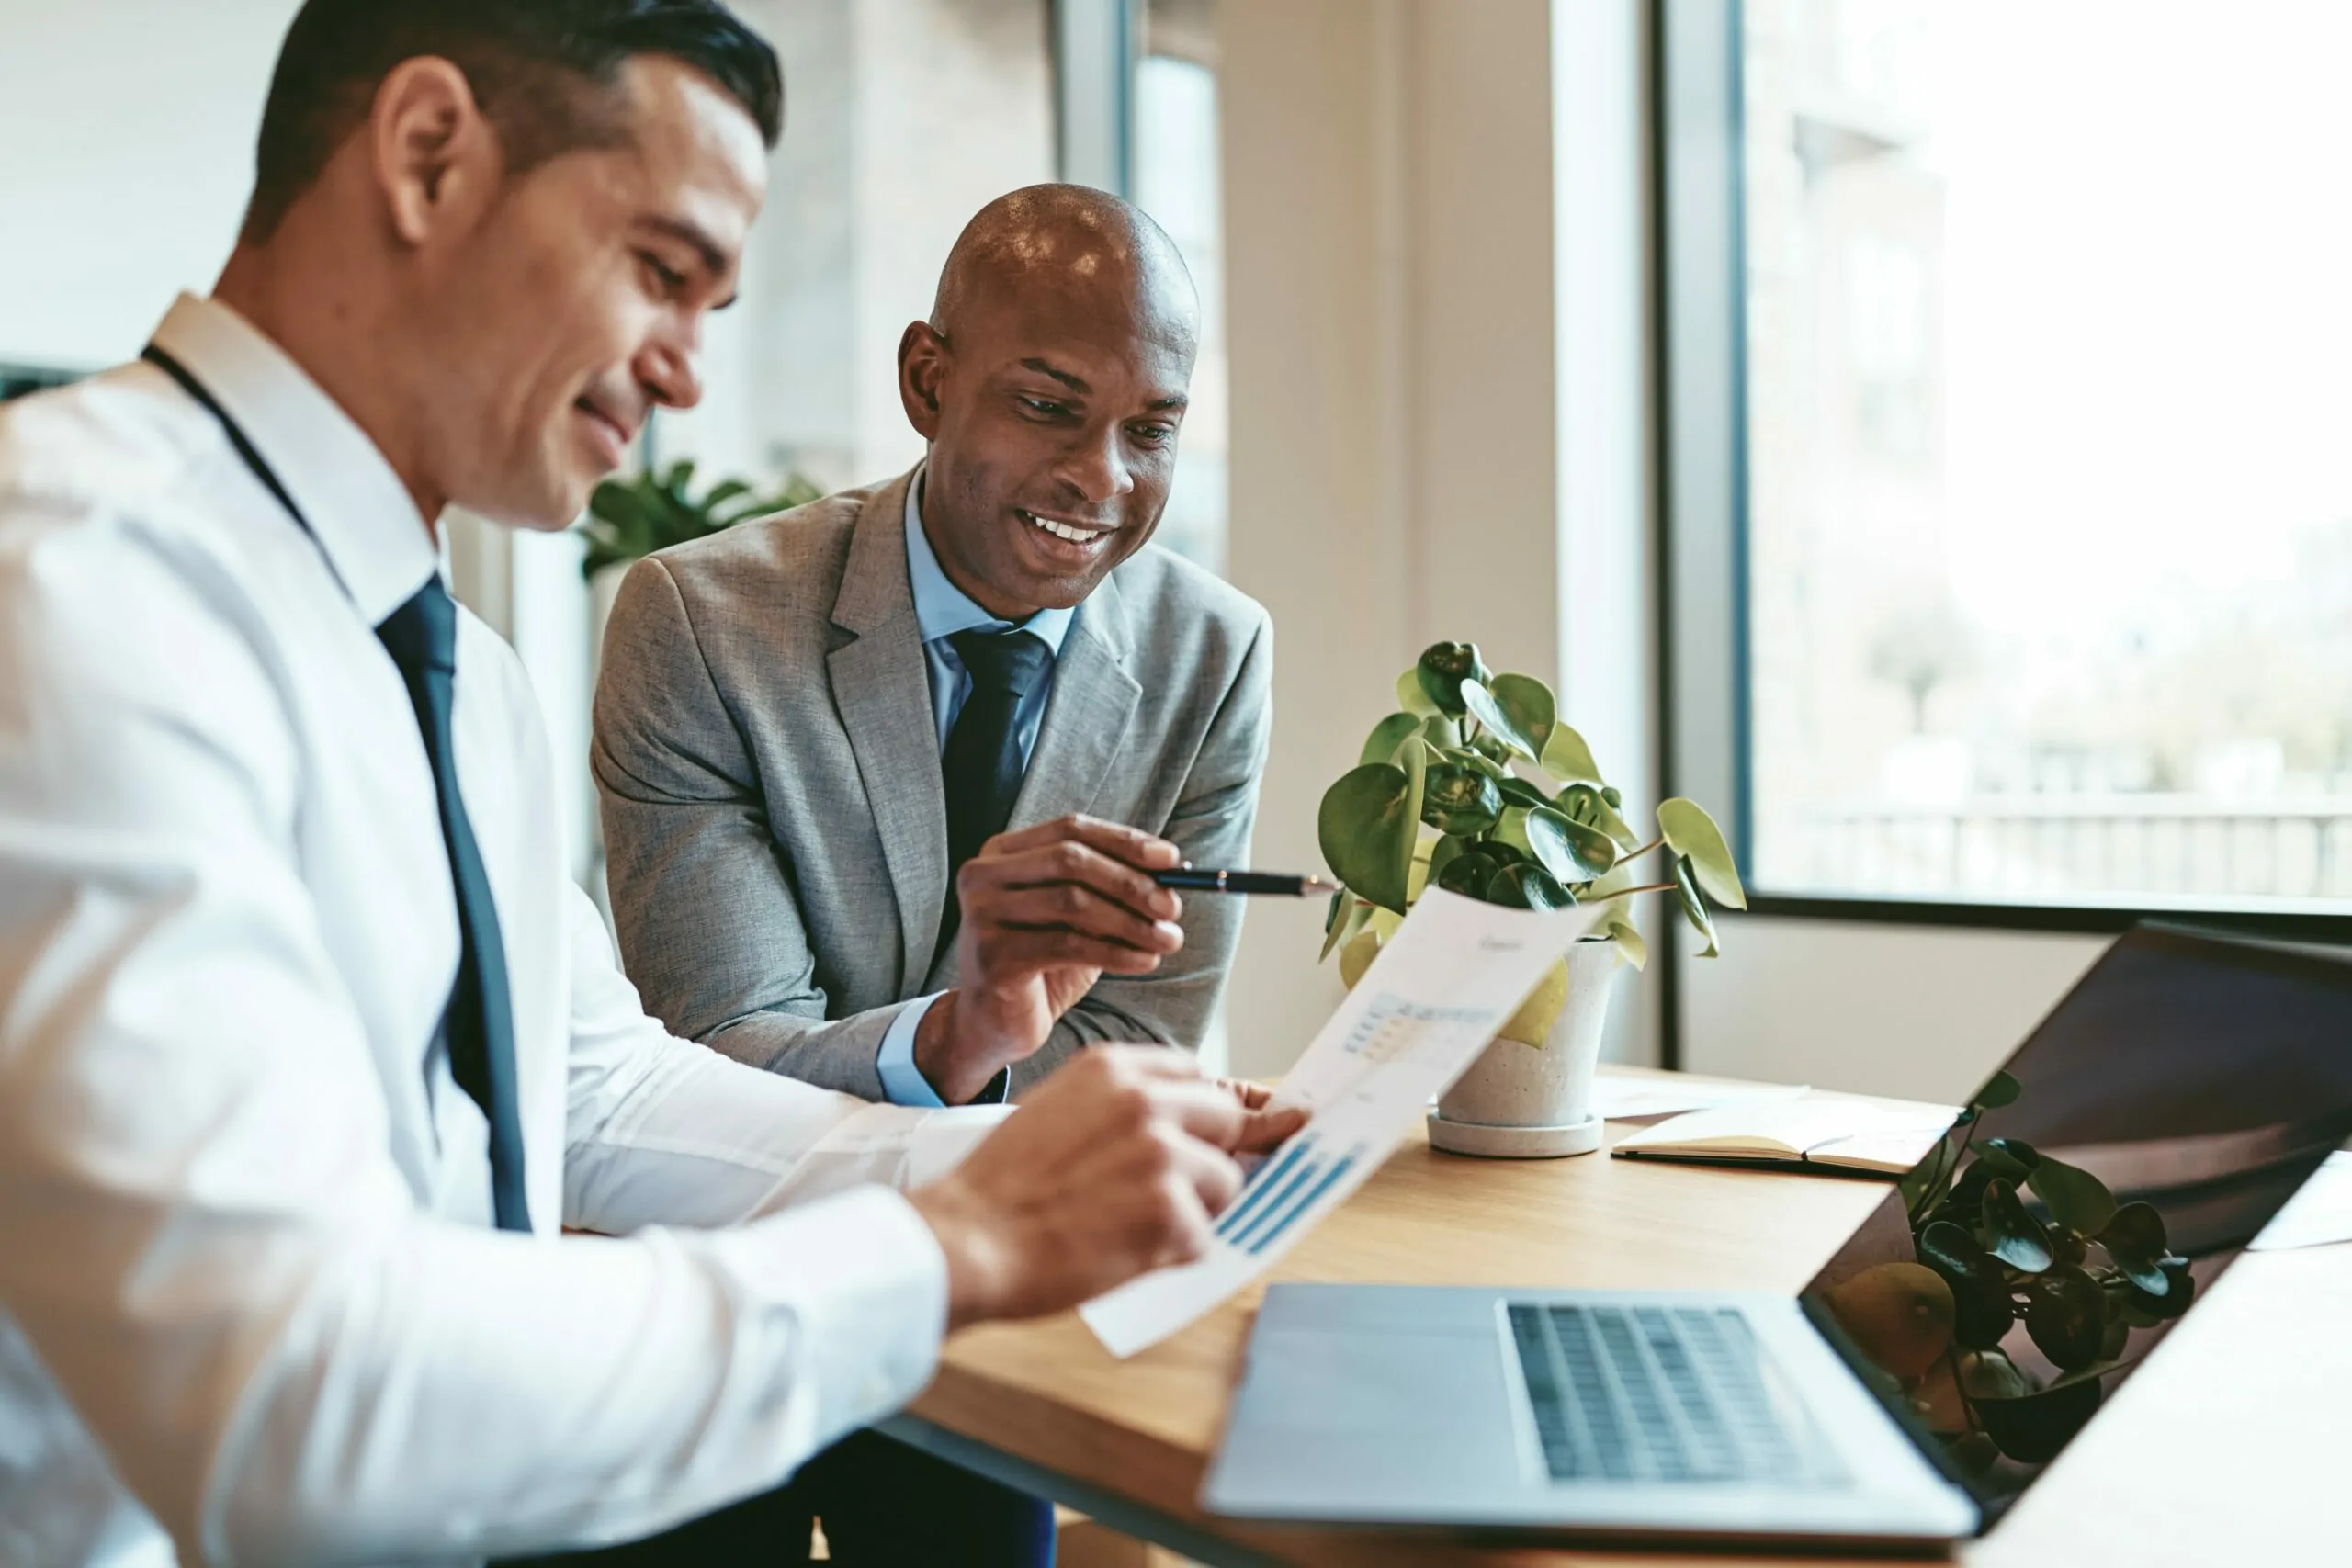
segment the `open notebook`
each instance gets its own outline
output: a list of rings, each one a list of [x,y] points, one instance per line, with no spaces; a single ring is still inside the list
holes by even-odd
[[[1802,1099],[1739,1103],[1690,1112],[1631,1133],[1616,1141],[1612,1151],[1617,1156],[1771,1167],[1822,1167],[1848,1172],[1901,1176],[1924,1157],[1958,1115],[1957,1108],[1916,1102],[1875,1102],[1809,1096]]]

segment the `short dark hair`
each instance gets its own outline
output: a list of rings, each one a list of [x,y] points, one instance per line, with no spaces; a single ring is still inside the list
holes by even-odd
[[[744,107],[772,149],[781,135],[784,94],[780,68],[772,48],[718,0],[307,0],[291,24],[275,70],[258,138],[254,192],[244,223],[244,238],[265,240],[369,111],[375,91],[400,62],[423,55],[447,59],[462,69],[484,114],[496,126],[510,173],[521,174],[568,150],[616,141],[624,135],[605,96],[628,59],[648,53],[672,57],[708,75]]]

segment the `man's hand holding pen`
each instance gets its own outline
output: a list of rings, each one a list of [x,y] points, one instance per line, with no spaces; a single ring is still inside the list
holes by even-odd
[[[933,1003],[916,1032],[915,1063],[943,1099],[953,1104],[970,1100],[1001,1070],[1038,1051],[1057,1021],[1105,974],[1148,975],[1184,943],[1179,888],[1204,893],[1304,896],[1334,889],[1314,877],[1193,868],[1173,843],[1133,828],[1077,815],[991,838],[959,874],[958,986]]]

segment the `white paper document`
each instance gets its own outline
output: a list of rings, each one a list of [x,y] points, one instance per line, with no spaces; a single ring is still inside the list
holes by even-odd
[[[1639,1120],[1737,1104],[1797,1099],[1809,1092],[1806,1085],[1693,1082],[1678,1077],[1602,1076],[1594,1084],[1590,1109],[1605,1121]]]
[[[2352,1151],[2335,1151],[2248,1246],[2253,1250],[2284,1250],[2352,1241]]]
[[[1591,911],[1572,908],[1548,913],[1505,908],[1433,889],[1427,891],[1283,1083],[1283,1098],[1306,1103],[1315,1114],[1307,1125],[1267,1157],[1218,1221],[1209,1254],[1193,1263],[1145,1276],[1083,1305],[1080,1315],[1114,1355],[1130,1356],[1191,1324],[1274,1263],[1375,1170],[1436,1096],[1451,1086],[1589,921]]]

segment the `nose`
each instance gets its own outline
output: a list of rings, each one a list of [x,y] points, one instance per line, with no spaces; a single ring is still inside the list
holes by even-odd
[[[1135,491],[1135,478],[1121,448],[1121,428],[1113,421],[1102,429],[1082,434],[1065,452],[1056,469],[1056,477],[1084,498],[1090,505],[1100,508]]]
[[[699,369],[699,344],[655,339],[638,356],[635,371],[651,403],[681,410],[693,409],[702,400],[704,389]]]

